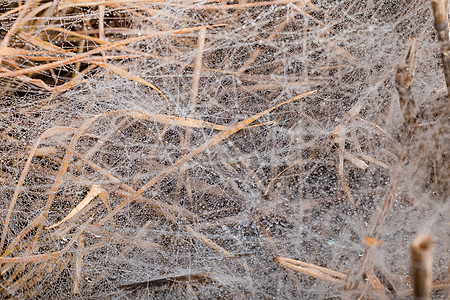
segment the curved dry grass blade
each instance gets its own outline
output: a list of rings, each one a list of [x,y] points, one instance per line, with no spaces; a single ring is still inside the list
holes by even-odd
[[[109,199],[107,191],[102,188],[98,185],[92,185],[91,189],[90,190],[86,196],[68,215],[60,221],[52,225],[45,228],[46,230],[51,229],[56,227],[64,223],[72,218],[76,215],[85,207],[97,196],[103,201],[109,212],[111,211],[111,209],[109,205]]]
[[[94,122],[102,115],[97,115],[92,117],[85,122],[80,127],[76,129],[72,138],[71,142],[67,148],[59,169],[53,184],[49,191],[49,196],[45,208],[43,212],[44,217],[46,218],[51,205],[53,201],[57,191],[62,183],[62,180],[68,168],[73,155],[74,150],[77,143],[81,136],[92,124]]]

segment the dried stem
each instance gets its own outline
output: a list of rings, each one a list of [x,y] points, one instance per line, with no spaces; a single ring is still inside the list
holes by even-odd
[[[410,125],[414,124],[416,120],[417,115],[417,111],[415,103],[411,93],[411,84],[414,77],[415,63],[416,44],[417,40],[414,39],[408,46],[402,63],[399,64],[397,68],[396,80],[396,84],[399,95],[400,105],[403,111],[404,118],[406,122]]]
[[[438,38],[441,43],[441,56],[448,93],[450,95],[450,43],[449,39],[448,18],[446,0],[432,0],[432,7],[435,20],[434,25],[438,35]]]
[[[431,299],[432,279],[432,255],[433,241],[431,236],[426,234],[421,234],[416,237],[411,247],[411,256],[412,274],[414,286],[414,295],[415,299],[422,299],[424,300]]]

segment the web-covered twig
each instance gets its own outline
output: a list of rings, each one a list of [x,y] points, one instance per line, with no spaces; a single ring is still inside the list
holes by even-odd
[[[434,25],[438,35],[438,38],[441,43],[441,57],[443,66],[444,74],[449,96],[450,94],[450,45],[448,23],[448,14],[447,10],[448,2],[444,0],[432,0],[432,5],[434,17]]]

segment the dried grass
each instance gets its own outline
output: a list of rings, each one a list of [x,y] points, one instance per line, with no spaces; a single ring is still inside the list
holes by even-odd
[[[6,3],[0,11],[0,89],[1,188],[0,291],[1,298],[210,298],[323,298],[394,299],[412,294],[408,263],[408,246],[417,231],[425,230],[434,235],[436,253],[434,279],[427,281],[436,298],[448,296],[448,241],[449,191],[449,102],[437,55],[430,3],[392,0],[360,2],[348,1],[151,1],[25,0]],[[439,41],[449,43],[439,24],[447,22],[444,13],[435,11]],[[444,70],[448,48],[441,46]],[[433,0],[433,8],[444,4]],[[98,196],[105,205],[93,201]]]

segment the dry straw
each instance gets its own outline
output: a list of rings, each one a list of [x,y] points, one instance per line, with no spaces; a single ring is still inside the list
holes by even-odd
[[[306,0],[250,1],[163,1],[20,0],[4,1],[0,11],[0,299],[136,298],[193,299],[321,299],[337,297],[353,299],[396,299],[412,295],[423,299],[448,297],[448,276],[449,151],[449,104],[446,92],[450,90],[448,18],[445,1],[312,1]],[[432,233],[434,241],[421,235],[412,243],[412,277],[410,273],[409,243],[423,227]],[[432,275],[431,248],[435,249]]]

